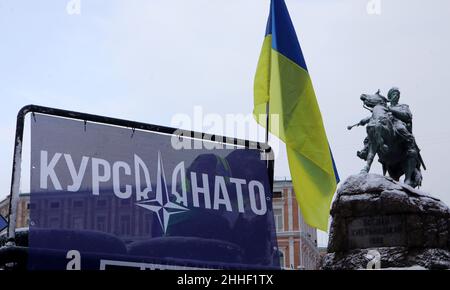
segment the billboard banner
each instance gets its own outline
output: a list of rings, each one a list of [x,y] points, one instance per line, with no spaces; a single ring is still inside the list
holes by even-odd
[[[142,269],[167,268],[238,268],[263,269],[280,267],[272,207],[272,195],[266,162],[261,156],[261,150],[220,144],[209,141],[127,128],[36,113],[31,122],[31,164],[29,253],[28,265],[30,269],[105,269],[119,267],[128,267]]]

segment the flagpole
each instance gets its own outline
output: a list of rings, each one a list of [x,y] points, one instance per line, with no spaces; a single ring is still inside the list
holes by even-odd
[[[269,102],[267,102],[266,105],[266,126],[265,143],[268,148],[269,144],[269,142],[268,144],[269,138],[269,124],[270,126],[269,119]],[[274,161],[269,159],[271,158],[267,158],[267,163],[266,165],[269,170],[271,167],[271,162],[273,162]],[[273,171],[269,174],[272,176],[273,179]],[[268,156],[266,153],[266,157],[270,156],[274,156],[270,154]],[[273,190],[273,184],[272,182],[271,187]],[[273,169],[273,167],[271,168]]]
[[[269,134],[269,102],[267,102],[266,105],[266,130],[265,139],[265,143],[268,144]]]

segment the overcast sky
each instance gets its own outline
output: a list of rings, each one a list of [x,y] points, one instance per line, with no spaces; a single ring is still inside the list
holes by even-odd
[[[66,8],[68,0],[0,0],[0,96],[2,112],[0,116],[0,198],[9,193],[16,113],[23,106],[30,103],[170,126],[177,113],[193,115],[195,105],[201,106],[204,114],[249,114],[253,107],[253,78],[264,35],[270,0],[81,0],[81,14],[68,14]],[[369,0],[286,0],[299,37],[321,109],[332,150],[342,179],[361,170],[363,163],[354,153],[362,147],[365,130],[361,128],[348,132],[345,127],[366,117],[368,112],[361,108],[360,93],[372,93],[379,89],[384,93],[392,86],[399,86],[402,92],[401,102],[409,104],[414,116],[414,132],[428,169],[424,174],[423,189],[450,204],[450,186],[446,179],[450,175],[449,138],[450,84],[450,2],[446,0],[381,0],[381,14],[368,14],[366,7]],[[290,176],[284,149],[277,153],[275,176]],[[204,127],[204,131],[220,133],[217,128]],[[381,172],[377,164],[373,172]]]

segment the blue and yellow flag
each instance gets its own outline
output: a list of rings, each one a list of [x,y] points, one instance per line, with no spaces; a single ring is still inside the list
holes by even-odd
[[[254,87],[254,116],[259,124],[266,128],[266,109],[269,108],[270,115],[276,114],[280,122],[269,122],[269,131],[278,137],[286,143],[289,164],[294,190],[304,218],[308,224],[322,230],[327,231],[330,206],[339,179],[327,138],[320,111],[306,63],[284,0],[272,0],[265,38],[256,73]]]

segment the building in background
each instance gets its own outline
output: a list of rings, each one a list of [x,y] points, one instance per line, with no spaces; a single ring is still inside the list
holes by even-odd
[[[24,228],[29,226],[29,194],[20,194],[20,197],[18,207],[18,212],[16,222],[16,228]],[[10,197],[8,196],[1,201],[0,202],[0,213],[3,217],[8,218],[9,212]]]
[[[304,220],[296,199],[292,184],[292,181],[283,181],[279,180],[274,182],[273,197],[273,205],[279,250],[281,254],[280,259],[280,263],[284,269],[302,269],[313,270],[319,268],[320,260],[320,255],[317,242],[317,230],[306,224]]]
[[[291,181],[274,181],[273,200],[273,207],[278,244],[280,255],[280,265],[285,269],[305,269],[309,270],[318,269],[321,259],[317,242],[317,230],[311,227],[305,223],[299,207],[295,197]],[[29,226],[29,211],[30,203],[29,194],[21,194],[19,201],[16,228],[23,228]],[[9,211],[9,196],[0,202],[0,213],[7,218]],[[114,229],[109,226],[102,226],[102,222],[98,220],[102,216],[98,216],[97,219],[92,221],[92,225],[87,226],[99,230]],[[125,230],[130,227],[121,220],[119,226]],[[96,211],[100,214],[109,208],[105,205],[105,210],[100,208]],[[77,202],[75,199],[73,206],[77,207]],[[80,210],[84,212],[82,202]],[[47,219],[51,222],[51,216]],[[128,206],[121,204],[117,206]],[[106,218],[107,214],[105,211],[104,215]],[[128,223],[132,222],[129,219]]]

